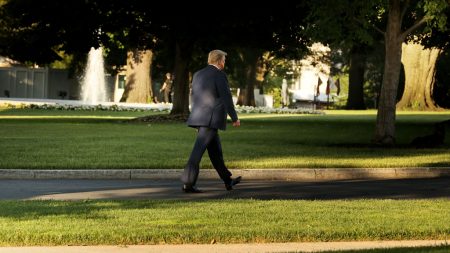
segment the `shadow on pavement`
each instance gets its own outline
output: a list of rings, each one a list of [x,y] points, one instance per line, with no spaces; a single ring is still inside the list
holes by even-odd
[[[325,200],[354,199],[419,199],[450,198],[450,178],[377,180],[356,180],[313,182],[248,180],[244,178],[240,185],[235,186],[233,191],[226,191],[220,180],[200,181],[196,185],[205,192],[198,194],[186,194],[181,191],[181,183],[176,180],[171,181],[165,180],[0,180],[0,199],[44,199],[67,200],[102,199],[179,199],[192,200],[232,198],[237,199],[255,199],[268,200],[272,199]]]

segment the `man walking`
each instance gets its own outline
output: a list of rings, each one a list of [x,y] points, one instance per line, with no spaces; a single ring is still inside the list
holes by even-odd
[[[201,193],[202,191],[195,187],[199,172],[199,165],[205,150],[207,150],[211,161],[218,174],[223,181],[227,190],[232,190],[234,185],[240,183],[241,177],[231,178],[232,174],[226,167],[223,159],[222,150],[220,139],[218,134],[218,130],[225,130],[227,114],[231,117],[234,127],[240,127],[240,121],[235,110],[228,82],[226,75],[223,71],[225,63],[226,53],[220,50],[212,50],[208,56],[208,66],[196,72],[193,77],[192,84],[192,110],[187,122],[188,126],[197,128],[198,132],[197,137],[191,155],[182,175],[181,179],[183,183],[183,191],[187,193]]]

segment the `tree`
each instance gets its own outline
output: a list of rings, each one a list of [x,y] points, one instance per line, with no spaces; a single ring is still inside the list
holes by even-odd
[[[396,99],[401,67],[402,44],[412,33],[425,26],[429,29],[433,27],[444,29],[446,18],[444,12],[448,5],[446,1],[440,0],[406,1],[396,0],[389,0],[387,8],[387,24],[385,32],[380,30],[383,34],[385,38],[385,65],[380,99],[377,116],[376,127],[374,139],[374,143],[384,145],[395,145],[395,127]]]
[[[175,65],[174,70],[175,78],[173,86],[174,88],[174,93],[176,96],[173,101],[173,106],[171,112],[172,115],[182,114],[186,115],[189,114],[189,65],[191,60],[192,54],[193,43],[189,40],[182,41],[184,40],[179,39],[176,43],[175,52]]]
[[[437,48],[425,49],[421,44],[409,43],[407,44],[403,44],[402,49],[402,61],[405,71],[405,86],[402,98],[397,104],[397,108],[403,109],[405,108],[409,108],[417,110],[434,110],[438,108],[433,98],[434,82],[435,84],[436,64],[437,60],[442,50]]]
[[[397,104],[397,108],[409,108],[423,110],[433,110],[445,105],[442,101],[447,97],[446,91],[442,90],[442,83],[443,78],[440,78],[446,70],[440,70],[439,76],[436,76],[438,68],[438,59],[445,57],[445,52],[449,49],[450,41],[450,35],[449,30],[435,30],[430,33],[425,33],[417,35],[412,42],[402,45],[402,62],[405,66],[406,78],[405,89],[401,101]],[[450,9],[448,7],[444,15],[449,18],[450,13]],[[450,28],[450,19],[447,18],[445,27]]]
[[[346,109],[355,109],[359,110],[366,109],[364,98],[364,80],[368,54],[376,44],[376,42],[379,38],[379,34],[373,29],[368,29],[364,24],[368,18],[372,18],[367,12],[373,9],[375,1],[342,0],[337,1],[318,0],[320,1],[309,1],[312,10],[308,16],[309,25],[306,30],[306,34],[312,37],[312,39],[329,45],[333,48],[348,52],[349,78],[349,91]]]
[[[122,102],[143,103],[147,103],[152,97],[151,77],[150,73],[152,58],[153,54],[151,50],[140,50],[136,49],[128,52],[127,57],[126,80],[126,85],[123,96],[120,101]]]
[[[153,60],[153,49],[156,44],[156,36],[153,34],[159,29],[158,24],[154,25],[152,21],[152,16],[158,9],[145,1],[129,1],[111,0],[107,1],[97,0],[91,1],[97,4],[97,9],[105,17],[102,26],[102,32],[106,34],[108,39],[102,43],[113,51],[121,50],[125,49],[127,66],[126,73],[126,84],[124,92],[120,101],[122,102],[141,103],[147,103],[152,100],[153,94],[151,80],[151,68]]]
[[[420,34],[429,34],[434,30],[444,30],[446,23],[446,17],[445,12],[449,4],[446,0],[409,0],[367,1],[333,1],[332,7],[337,13],[337,15],[331,15],[327,18],[324,14],[318,16],[324,19],[316,19],[311,22],[312,28],[319,27],[318,34],[322,33],[333,38],[339,38],[343,31],[340,27],[355,27],[342,34],[346,36],[350,36],[356,44],[364,44],[373,39],[370,35],[374,30],[383,35],[385,50],[385,59],[383,77],[378,108],[375,133],[373,141],[378,144],[385,145],[393,145],[395,142],[395,122],[396,102],[401,66],[402,43],[406,41],[414,38],[413,35]],[[337,19],[339,26],[332,26],[330,20]],[[330,13],[328,7],[321,7],[317,9],[322,11],[325,8],[326,13]],[[322,29],[328,25],[328,29],[324,30]],[[383,25],[386,29],[380,29]],[[312,13],[322,13],[320,11]]]
[[[444,50],[444,53],[442,53],[437,62],[436,82],[434,86],[433,95],[438,106],[444,108],[450,108],[450,83],[447,81],[450,80],[450,72],[448,71],[448,67],[450,64],[450,53],[448,50]]]
[[[233,73],[238,81],[239,93],[237,100],[237,105],[255,106],[254,88],[255,88],[256,79],[258,62],[260,61],[260,56],[262,56],[263,50],[255,48],[239,48],[234,52],[238,58],[234,60]]]
[[[307,51],[307,47],[309,40],[304,37],[302,33],[305,23],[305,17],[308,10],[307,5],[296,3],[287,3],[282,5],[256,6],[252,5],[243,10],[242,16],[236,17],[231,26],[232,41],[230,42],[236,49],[237,60],[234,61],[239,63],[234,66],[233,72],[239,83],[239,87],[240,91],[237,103],[241,105],[255,106],[254,88],[258,87],[262,90],[263,78],[268,71],[265,55],[271,55],[271,57],[276,57],[290,59],[297,59],[304,55]],[[236,30],[241,31],[236,34]]]
[[[364,98],[364,79],[365,69],[367,54],[365,51],[365,46],[360,46],[355,45],[350,49],[349,76],[349,90],[347,102],[346,109],[361,110],[366,109]]]

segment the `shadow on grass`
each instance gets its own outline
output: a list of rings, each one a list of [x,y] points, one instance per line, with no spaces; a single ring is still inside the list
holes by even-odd
[[[404,149],[419,150],[423,150],[426,148],[417,148],[414,146],[410,144],[404,144],[406,143],[398,144],[394,145],[396,146],[391,147],[387,147],[385,146],[368,143],[332,143],[324,146],[326,147],[347,148],[356,148],[377,149]],[[433,150],[448,149],[450,148],[450,144],[445,144],[440,146],[432,148]]]

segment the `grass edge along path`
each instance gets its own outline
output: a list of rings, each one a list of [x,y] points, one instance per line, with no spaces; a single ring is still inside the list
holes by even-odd
[[[433,200],[359,200],[355,201],[339,200],[328,201],[258,200],[225,200],[195,201],[155,200],[141,201],[81,201],[77,202],[65,201],[0,201],[0,246],[71,245],[130,245],[153,244],[207,244],[213,241],[219,243],[252,243],[342,241],[407,240],[448,240],[450,236],[450,200],[443,199]]]

